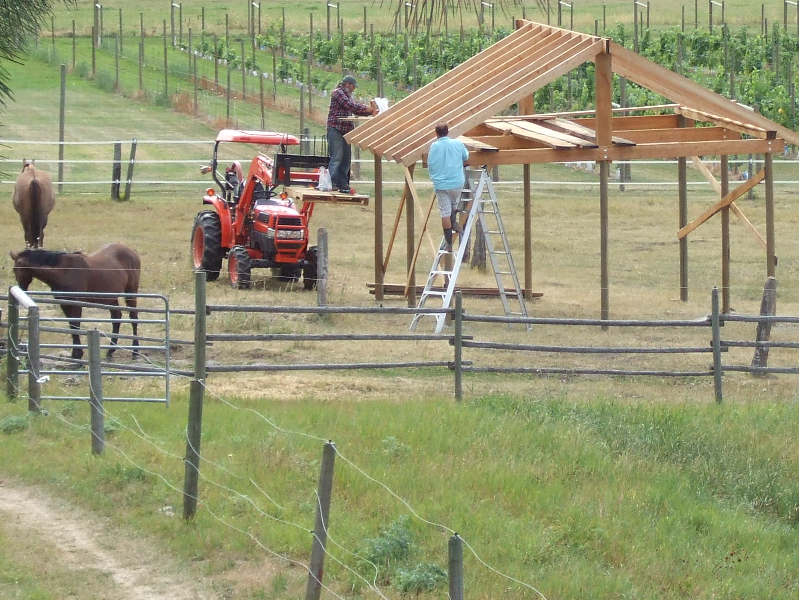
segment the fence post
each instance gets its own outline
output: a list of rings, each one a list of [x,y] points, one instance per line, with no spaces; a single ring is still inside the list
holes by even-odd
[[[198,269],[195,273],[195,317],[194,340],[194,375],[190,385],[189,409],[187,427],[187,441],[185,463],[183,518],[187,520],[192,519],[196,512],[198,492],[199,461],[202,426],[202,416],[206,367],[205,345],[206,341],[206,272]]]
[[[328,260],[328,237],[326,228],[319,228],[317,235],[317,302],[318,306],[327,306],[327,301]]]
[[[448,542],[448,566],[449,588],[449,600],[464,600],[463,585],[463,552],[462,541],[458,534],[455,532]]]
[[[28,381],[29,395],[28,410],[32,412],[41,412],[41,385],[39,382],[40,360],[39,335],[39,310],[37,306],[30,306],[28,309],[28,338],[27,343],[28,365]]]
[[[166,22],[164,19],[163,24],[163,45],[164,67],[164,92],[165,98],[169,98],[168,89],[168,52],[167,45],[166,26]],[[173,36],[173,47],[174,45],[174,34]]]
[[[63,63],[60,67],[60,94],[59,117],[59,124],[58,179],[58,192],[60,195],[63,191],[63,177],[64,143],[65,121],[66,82],[66,67]]]
[[[771,315],[775,315],[776,307],[776,289],[777,283],[775,278],[770,275],[765,283],[763,293],[760,309],[760,315],[764,316]],[[769,351],[769,346],[756,346],[751,365],[753,367],[767,367],[767,363]],[[759,321],[757,326],[756,335],[756,342],[768,342],[770,338],[772,324],[768,322]],[[752,375],[763,375],[757,372]]]
[[[120,188],[121,168],[121,142],[115,142],[113,146],[112,182],[111,187],[111,196],[112,200],[119,200],[120,196],[119,192]]]
[[[6,387],[7,397],[9,401],[14,401],[18,396],[19,349],[19,305],[9,289],[8,300],[8,320],[6,366]]]
[[[714,380],[715,398],[719,404],[722,400],[722,374],[721,355],[720,332],[719,289],[715,286],[712,291],[712,313],[711,318]]]
[[[91,67],[92,65],[91,71],[92,79],[94,79],[96,75],[96,54],[95,39],[96,31],[94,25],[92,28],[91,63]]]
[[[330,507],[336,450],[333,441],[328,441],[323,447],[323,453],[318,488],[318,501],[309,568],[309,574],[305,596],[305,600],[320,600],[327,532],[329,525],[328,519]]]
[[[131,190],[136,151],[137,142],[136,138],[133,138],[131,144],[130,155],[127,172],[126,179],[126,183],[124,195],[124,200],[129,200]]]
[[[89,389],[91,416],[91,450],[94,455],[102,455],[104,448],[104,416],[100,351],[99,332],[95,329],[89,331],[87,338],[89,354]]]
[[[454,334],[454,377],[455,397],[456,401],[461,401],[463,396],[462,391],[462,327],[463,323],[462,318],[463,314],[462,309],[462,295],[461,291],[456,291],[455,295]]]

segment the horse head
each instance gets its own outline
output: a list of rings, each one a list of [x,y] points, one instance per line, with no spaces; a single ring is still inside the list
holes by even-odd
[[[27,291],[28,288],[33,278],[33,273],[31,269],[30,258],[30,250],[24,250],[18,253],[9,252],[10,256],[14,262],[13,271],[19,287]]]
[[[24,158],[23,161],[22,172],[29,168],[35,168],[35,159],[28,159]]]

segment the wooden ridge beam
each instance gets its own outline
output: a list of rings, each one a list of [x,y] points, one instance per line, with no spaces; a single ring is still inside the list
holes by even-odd
[[[729,193],[723,198],[710,207],[694,220],[679,230],[677,235],[678,239],[682,239],[722,209],[729,206],[732,202],[763,181],[765,177],[765,170],[762,170],[752,178]]]

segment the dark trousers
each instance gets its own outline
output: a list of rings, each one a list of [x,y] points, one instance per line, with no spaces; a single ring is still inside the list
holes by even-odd
[[[327,134],[328,152],[330,157],[329,168],[332,183],[332,187],[336,190],[343,189],[349,189],[350,183],[351,147],[345,140],[341,132],[337,129],[332,127],[327,127]]]

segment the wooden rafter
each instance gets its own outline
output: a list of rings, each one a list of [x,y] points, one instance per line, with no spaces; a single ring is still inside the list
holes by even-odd
[[[776,131],[780,137],[795,145],[800,144],[797,133],[735,103],[728,99],[705,88],[696,83],[642,57],[632,51],[612,42],[611,49],[613,68],[616,73],[680,104],[698,109],[736,121],[753,124],[768,131]]]
[[[697,218],[679,230],[678,235],[679,240],[683,238],[698,227],[723,208],[728,207],[731,203],[764,180],[766,171],[762,169],[760,172],[743,184],[739,186],[706,210]]]

